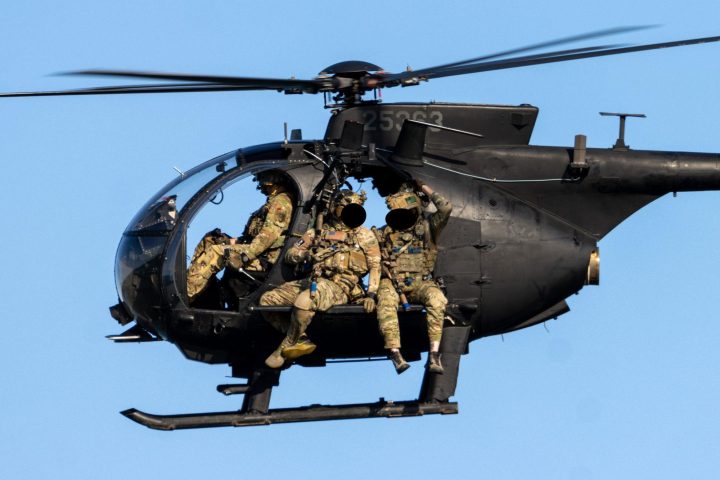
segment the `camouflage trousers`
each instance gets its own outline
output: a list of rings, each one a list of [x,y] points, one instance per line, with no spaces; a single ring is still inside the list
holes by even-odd
[[[211,277],[229,265],[238,268],[244,266],[241,257],[247,248],[247,244],[239,244],[231,245],[219,243],[216,236],[206,235],[199,243],[195,249],[187,275],[187,293],[190,301],[205,289]],[[244,267],[246,270],[256,272],[262,271],[262,266],[259,260],[255,259]]]
[[[335,305],[348,303],[348,296],[339,285],[325,278],[317,278],[317,291],[311,295],[311,279],[306,279],[288,282],[279,287],[264,293],[261,297],[259,303],[264,306],[294,306],[294,311],[292,317],[293,322],[302,320],[301,330],[300,334],[304,333],[316,311],[325,311]],[[266,312],[263,316],[273,327],[284,333],[288,333],[288,327],[292,326],[286,314]],[[300,316],[296,314],[298,310],[304,312]]]
[[[404,292],[409,302],[422,304],[427,312],[426,317],[429,342],[439,342],[441,339],[447,299],[435,282],[431,280],[425,280],[412,283],[412,288]],[[389,279],[383,278],[380,282],[377,298],[377,315],[380,331],[383,335],[386,349],[397,348],[401,347],[397,308],[399,304],[399,296]]]

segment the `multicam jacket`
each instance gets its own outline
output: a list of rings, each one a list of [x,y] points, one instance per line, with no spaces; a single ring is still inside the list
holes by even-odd
[[[382,250],[382,262],[402,289],[411,289],[412,283],[417,280],[425,280],[431,278],[437,256],[437,241],[442,230],[447,224],[452,208],[452,204],[435,191],[431,196],[431,200],[437,211],[426,217],[421,217],[413,227],[401,231],[397,231],[388,226],[380,230],[375,230]]]
[[[243,250],[250,260],[254,260],[259,257],[266,259],[270,264],[275,264],[286,239],[286,234],[292,217],[293,203],[290,195],[286,192],[280,192],[269,197],[264,205],[252,214],[246,225],[242,236],[239,241],[248,245]]]
[[[314,229],[308,230],[298,242],[287,251],[286,258],[287,263],[298,264],[307,261],[312,268],[313,275],[331,280],[339,285],[352,300],[365,295],[360,285],[361,279],[368,273],[368,294],[376,294],[379,285],[380,273],[380,248],[376,237],[370,230],[362,226],[350,229],[338,221],[336,224],[324,225],[319,237]]]

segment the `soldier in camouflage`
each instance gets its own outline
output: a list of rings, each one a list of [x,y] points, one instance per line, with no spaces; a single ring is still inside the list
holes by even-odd
[[[384,338],[385,346],[398,374],[407,370],[409,366],[400,353],[401,345],[397,309],[399,303],[415,302],[423,305],[427,313],[427,325],[430,347],[426,368],[433,373],[443,373],[439,351],[447,299],[433,278],[432,274],[437,256],[437,243],[440,233],[447,223],[452,209],[451,203],[423,183],[417,182],[418,189],[428,196],[436,208],[436,212],[424,217],[422,202],[412,185],[403,184],[398,192],[385,198],[390,211],[386,218],[387,226],[380,230],[374,230],[381,246],[383,275],[378,292],[377,316],[380,330]]]
[[[305,332],[316,311],[325,311],[335,305],[355,302],[361,300],[365,311],[369,313],[375,310],[375,301],[380,279],[380,251],[377,239],[371,231],[361,225],[365,217],[364,208],[365,192],[355,193],[349,190],[341,190],[334,197],[330,210],[331,215],[328,222],[306,232],[300,241],[287,251],[285,259],[290,264],[305,264],[312,269],[311,277],[301,280],[288,282],[262,295],[260,304],[266,306],[293,305],[290,325],[285,338],[265,362],[270,368],[280,368],[285,362],[313,352],[317,346],[306,337]],[[361,280],[366,274],[370,274],[367,293],[360,285]]]
[[[289,224],[292,218],[293,202],[288,192],[287,181],[282,173],[275,171],[265,171],[257,174],[255,178],[258,184],[258,188],[267,198],[266,203],[252,214],[246,225],[242,237],[232,238],[217,229],[206,234],[195,249],[187,275],[187,292],[190,303],[206,288],[211,277],[229,265],[236,269],[241,269],[248,275],[255,275],[267,271],[277,260],[284,245]]]

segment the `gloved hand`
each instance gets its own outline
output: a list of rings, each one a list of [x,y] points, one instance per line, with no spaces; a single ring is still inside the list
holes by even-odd
[[[369,294],[363,299],[362,303],[365,313],[371,313],[375,311],[376,305],[376,295],[374,294]]]
[[[420,180],[415,180],[415,184],[418,192],[427,195],[429,198],[433,193],[433,189],[428,185],[422,181]]]

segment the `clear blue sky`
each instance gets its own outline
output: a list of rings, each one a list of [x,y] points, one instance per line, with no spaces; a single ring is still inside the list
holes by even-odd
[[[716,478],[720,463],[720,374],[720,322],[717,315],[720,223],[720,193],[709,192],[662,198],[636,214],[603,239],[601,284],[568,299],[572,311],[558,320],[510,335],[476,341],[461,364],[458,416],[338,422],[160,433],[136,425],[116,413],[131,406],[158,414],[238,409],[240,399],[218,395],[214,385],[227,382],[228,367],[188,362],[170,343],[115,345],[103,336],[122,331],[106,311],[116,300],[113,271],[115,249],[123,229],[143,203],[181,170],[234,148],[281,139],[284,120],[310,137],[321,137],[327,117],[320,97],[238,92],[234,93],[11,99],[0,100],[0,205],[2,209],[0,296],[3,329],[0,335],[0,478],[288,478],[550,478]],[[46,76],[56,72],[87,68],[117,68],[251,76],[311,77],[326,66],[346,59],[364,59],[392,71],[433,65],[572,34],[621,25],[659,24],[664,26],[616,39],[640,44],[720,34],[718,2],[596,1],[396,1],[388,3],[176,1],[43,1],[5,2],[0,20],[0,91],[72,88],[108,84],[101,79]],[[542,110],[531,142],[540,145],[570,145],[575,133],[587,133],[590,147],[610,147],[616,138],[616,121],[598,116],[599,110],[647,113],[648,119],[628,121],[627,141],[636,149],[719,152],[720,43],[438,80],[418,87],[385,90],[384,100],[535,104]],[[273,395],[273,406],[411,399],[418,394],[421,364],[398,378],[387,363],[290,369]]]

